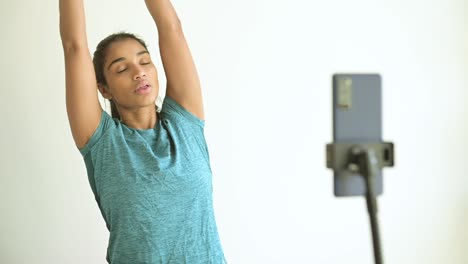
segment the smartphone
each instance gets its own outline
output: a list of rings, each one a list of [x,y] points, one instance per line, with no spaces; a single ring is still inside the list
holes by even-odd
[[[333,143],[361,144],[372,143],[382,143],[382,97],[381,76],[378,74],[333,74],[333,92]],[[334,192],[335,196],[361,196],[366,194],[366,185],[363,176],[350,170],[334,170]],[[382,169],[379,169],[374,182],[374,191],[377,196],[383,194],[383,184]]]

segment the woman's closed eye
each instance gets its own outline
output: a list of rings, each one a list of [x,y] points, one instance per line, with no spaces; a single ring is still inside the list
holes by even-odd
[[[126,68],[123,69],[116,72],[119,74],[122,73],[128,69]]]
[[[118,74],[122,73],[128,69],[129,68],[124,68],[122,69],[117,71]],[[152,63],[150,62],[143,62],[139,64],[143,65],[148,65]]]

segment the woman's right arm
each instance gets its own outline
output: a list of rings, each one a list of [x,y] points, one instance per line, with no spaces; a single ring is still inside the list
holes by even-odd
[[[60,20],[60,33],[65,57],[66,103],[68,117],[71,130],[75,143],[78,148],[83,148],[98,127],[102,112],[103,111],[98,99],[97,88],[97,82],[93,65],[87,42],[83,0],[59,0]]]

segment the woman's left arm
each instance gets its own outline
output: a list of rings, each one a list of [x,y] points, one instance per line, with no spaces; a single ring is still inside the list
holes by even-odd
[[[187,110],[202,120],[204,120],[204,113],[201,86],[196,67],[182,29],[181,23],[170,0],[145,0],[146,5],[156,24],[159,36],[159,46],[161,57],[167,80],[167,86],[166,95],[173,99]]]

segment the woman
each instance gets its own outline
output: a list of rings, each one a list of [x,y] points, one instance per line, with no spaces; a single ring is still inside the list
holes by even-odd
[[[73,137],[77,147],[84,158],[90,184],[110,234],[106,260],[111,264],[146,263],[225,263],[213,212],[211,172],[207,147],[204,137],[204,116],[200,83],[195,66],[174,8],[169,0],[146,0],[146,5],[157,26],[161,56],[167,79],[166,95],[160,111],[156,110],[155,102],[158,95],[158,74],[145,43],[134,35],[126,33],[113,34],[100,42],[91,61],[86,39],[84,10],[82,0],[60,0],[60,31],[64,51],[66,72],[66,102],[69,121]],[[104,98],[111,101],[112,118],[101,108],[96,91],[96,85]]]

